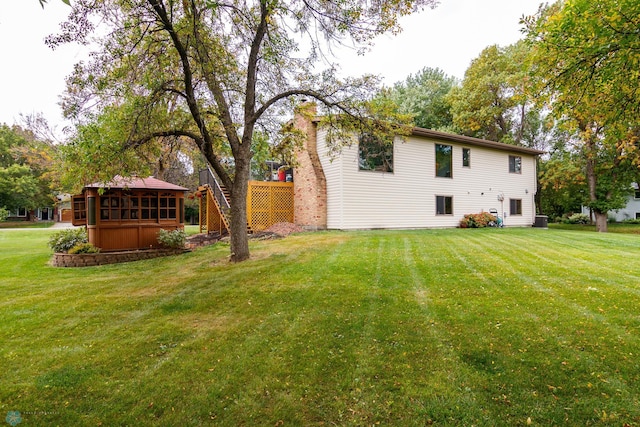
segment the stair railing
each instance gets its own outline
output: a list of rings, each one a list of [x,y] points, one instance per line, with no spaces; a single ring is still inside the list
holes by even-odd
[[[211,169],[209,165],[207,165],[207,169],[200,170],[199,177],[200,185],[208,185],[211,189],[216,200],[221,208],[227,212],[229,212],[230,208],[230,203],[222,189],[216,176]]]

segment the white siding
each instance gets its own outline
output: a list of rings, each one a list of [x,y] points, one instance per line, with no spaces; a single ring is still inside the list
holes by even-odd
[[[640,200],[634,196],[630,196],[628,199],[627,205],[621,209],[609,212],[609,217],[613,217],[617,223],[629,219],[636,219],[637,216],[640,216]]]
[[[616,210],[608,211],[608,217],[613,220],[617,222],[621,222],[625,220],[632,219],[636,219],[637,216],[640,216],[640,198],[636,198],[635,194],[628,197],[626,207]],[[582,209],[582,213],[590,216],[590,208],[583,206]],[[634,184],[634,192],[637,191],[635,187],[639,184]]]
[[[342,229],[397,228],[456,227],[464,214],[473,213],[495,209],[506,212],[505,226],[529,226],[533,224],[535,215],[534,196],[536,189],[535,159],[533,155],[449,142],[440,142],[421,137],[409,137],[405,143],[397,139],[394,145],[393,174],[358,170],[358,144],[343,149],[341,155],[331,161],[328,157],[323,131],[318,132],[318,150],[327,181],[328,228]],[[435,143],[440,143],[453,146],[453,178],[435,177]],[[436,215],[436,195],[453,196],[453,215]],[[522,157],[522,174],[509,173],[509,154]],[[522,200],[522,215],[509,216],[509,198]],[[462,167],[462,147],[470,149],[470,167]],[[504,204],[497,200],[500,193],[504,194]]]
[[[342,202],[343,198],[342,156],[329,157],[329,148],[326,143],[326,133],[323,129],[318,129],[317,138],[317,150],[326,179],[327,195],[327,228],[332,229],[343,229],[343,206]]]

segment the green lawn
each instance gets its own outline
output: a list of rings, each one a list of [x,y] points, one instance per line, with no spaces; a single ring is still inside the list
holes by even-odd
[[[0,231],[0,421],[10,411],[20,411],[23,425],[95,426],[132,425],[185,426],[370,425],[425,426],[603,425],[640,426],[640,240],[637,235],[588,233],[550,229],[414,230],[410,231],[326,232],[290,236],[282,240],[253,242],[253,259],[239,265],[228,265],[228,246],[218,245],[175,257],[84,269],[58,269],[47,266],[49,230]]]
[[[7,228],[48,228],[55,224],[53,221],[33,221],[35,222],[29,221],[0,221],[0,229]]]
[[[607,226],[608,232],[613,233],[636,234],[640,234],[640,224],[616,223],[609,223]],[[588,231],[595,232],[596,230],[595,225],[566,224],[561,223],[553,223],[549,224],[549,228],[557,230],[564,229],[562,230],[584,231]]]

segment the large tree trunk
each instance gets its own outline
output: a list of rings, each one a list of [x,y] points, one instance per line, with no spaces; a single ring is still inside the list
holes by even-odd
[[[608,221],[607,223],[608,217],[607,212],[603,212],[597,211],[594,210],[595,219],[596,231],[599,232],[607,232],[608,230]]]
[[[592,203],[598,201],[597,192],[597,181],[595,159],[596,158],[595,151],[595,142],[592,135],[586,142],[587,155],[586,168],[586,176],[589,194],[589,199]],[[607,232],[607,212],[603,212],[599,210],[592,209],[596,219],[596,232]]]
[[[247,198],[248,184],[250,169],[250,160],[236,158],[235,176],[231,190],[231,198],[230,202],[231,206],[230,243],[231,256],[230,260],[233,262],[240,262],[246,260],[250,257],[247,228]]]

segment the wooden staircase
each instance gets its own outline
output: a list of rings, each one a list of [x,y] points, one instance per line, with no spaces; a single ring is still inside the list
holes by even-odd
[[[200,185],[197,190],[201,194],[200,209],[200,233],[217,233],[221,236],[230,232],[230,193],[226,187],[218,181],[211,170],[207,168],[204,175],[202,170],[200,176]],[[251,227],[247,223],[247,232],[252,233]]]
[[[228,234],[230,228],[229,206],[225,206],[225,202],[216,197],[215,191],[207,184],[198,187],[198,191],[201,195],[200,206],[200,233],[216,233],[220,235]],[[226,201],[228,205],[228,199]]]

